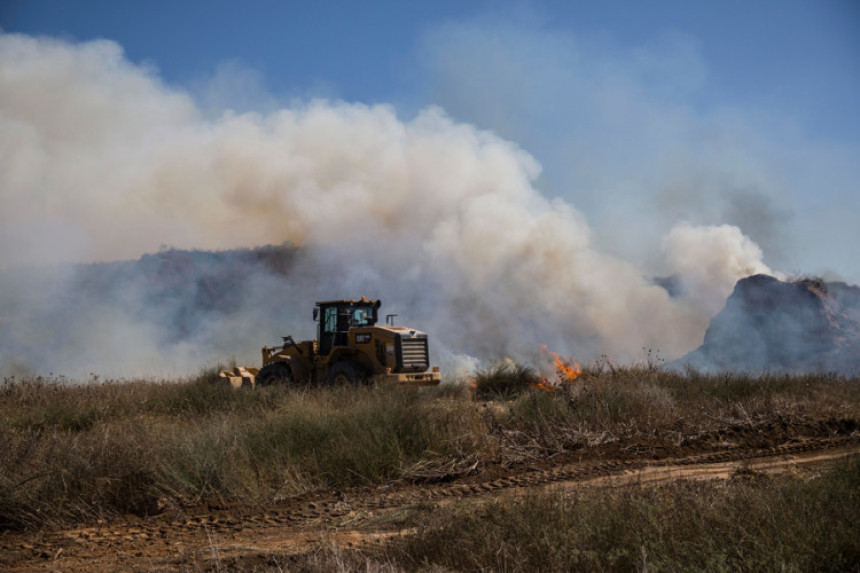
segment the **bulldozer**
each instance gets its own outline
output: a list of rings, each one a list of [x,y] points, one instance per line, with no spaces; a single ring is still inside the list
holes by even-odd
[[[358,300],[337,300],[316,302],[312,318],[319,323],[317,340],[295,342],[291,336],[282,337],[283,345],[262,347],[262,369],[238,368],[232,373],[222,373],[234,386],[307,385],[358,385],[362,383],[395,384],[420,386],[437,385],[442,379],[438,367],[429,368],[428,334],[406,326],[395,326],[394,321],[397,315],[387,315],[383,326],[378,324],[381,301],[362,298]]]

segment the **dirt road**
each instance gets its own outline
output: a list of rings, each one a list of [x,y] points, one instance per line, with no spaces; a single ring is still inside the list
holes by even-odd
[[[860,436],[854,431],[848,435],[794,439],[768,447],[737,444],[715,447],[709,451],[680,449],[668,455],[642,452],[640,446],[623,444],[587,459],[574,453],[536,462],[489,468],[442,483],[407,483],[337,492],[320,492],[263,506],[244,504],[205,504],[166,511],[157,516],[65,530],[0,534],[0,569],[26,571],[60,570],[68,571],[161,570],[219,568],[221,564],[306,552],[321,546],[356,547],[382,542],[393,536],[410,534],[408,529],[391,530],[384,517],[420,506],[455,503],[483,503],[505,495],[515,495],[562,488],[645,486],[681,479],[713,480],[791,471],[812,471],[839,458],[860,452]]]

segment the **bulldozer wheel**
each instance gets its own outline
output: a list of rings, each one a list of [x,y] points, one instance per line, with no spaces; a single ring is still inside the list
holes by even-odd
[[[261,369],[257,375],[255,384],[260,386],[283,385],[288,385],[292,383],[292,374],[289,365],[281,362],[277,362],[266,366]]]
[[[350,361],[343,361],[333,365],[329,371],[325,381],[326,385],[333,386],[348,386],[346,385],[356,386],[365,381],[367,377],[363,369],[357,363]]]

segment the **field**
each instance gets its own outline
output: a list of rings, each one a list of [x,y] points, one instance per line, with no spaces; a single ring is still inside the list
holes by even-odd
[[[305,570],[309,571],[590,570],[857,570],[860,559],[860,379],[823,375],[674,374],[655,367],[585,369],[577,379],[551,391],[536,387],[539,381],[527,367],[504,365],[432,389],[354,388],[231,390],[211,371],[180,381],[89,381],[83,385],[48,379],[6,379],[0,390],[0,568],[15,570]]]

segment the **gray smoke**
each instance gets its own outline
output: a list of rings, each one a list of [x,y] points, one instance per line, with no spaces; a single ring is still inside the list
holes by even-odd
[[[674,358],[700,344],[709,320],[741,275],[769,271],[757,246],[735,226],[679,223],[664,237],[661,267],[680,276],[690,294],[676,299],[646,278],[646,269],[601,249],[582,213],[565,199],[548,197],[537,189],[541,168],[536,158],[508,139],[451,118],[442,108],[428,107],[405,119],[389,106],[313,100],[263,113],[225,110],[215,117],[188,93],[163,83],[155,71],[128,62],[117,44],[107,41],[76,43],[2,33],[0,43],[0,262],[4,275],[3,305],[16,311],[0,319],[4,342],[0,357],[2,371],[116,374],[185,373],[215,358],[257,363],[259,347],[282,334],[313,335],[309,312],[314,300],[362,296],[383,298],[386,311],[431,334],[435,354],[446,366],[505,356],[530,359],[541,344],[585,362],[604,353],[620,361],[637,359],[647,347]],[[69,261],[112,261],[137,258],[162,246],[214,250],[286,243],[301,253],[287,275],[251,265],[242,288],[246,297],[229,312],[212,312],[177,326],[174,308],[196,308],[191,304],[153,299],[144,282],[101,301],[69,291],[100,287],[56,270],[32,269]],[[176,297],[197,297],[201,290],[176,288]],[[52,291],[38,293],[47,272]],[[194,281],[216,272],[200,270]]]

